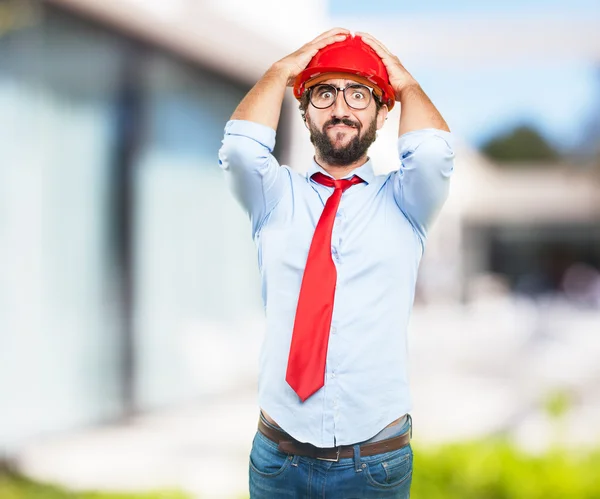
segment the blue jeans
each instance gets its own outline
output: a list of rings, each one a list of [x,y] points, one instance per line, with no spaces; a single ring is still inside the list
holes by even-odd
[[[254,438],[250,455],[249,472],[250,499],[272,499],[285,498],[308,499],[369,499],[374,498],[409,499],[413,465],[413,453],[410,445],[391,452],[365,457],[360,455],[359,445],[354,445],[354,458],[342,458],[337,462],[331,462],[305,457],[290,455],[280,452],[276,444],[258,431]],[[411,417],[395,434],[402,434],[411,429]]]

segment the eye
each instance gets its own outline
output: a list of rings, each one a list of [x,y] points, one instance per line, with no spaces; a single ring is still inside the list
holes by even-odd
[[[324,86],[319,86],[315,88],[314,95],[319,99],[328,100],[334,98],[335,94],[334,90],[331,86],[327,85],[322,85]]]
[[[367,87],[360,85],[352,85],[347,88],[348,93],[350,91],[350,98],[355,101],[366,100],[369,96],[369,90]]]

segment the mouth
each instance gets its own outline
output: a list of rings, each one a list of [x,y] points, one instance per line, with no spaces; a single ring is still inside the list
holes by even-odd
[[[331,125],[327,126],[326,130],[332,130],[342,132],[347,132],[358,129],[357,128],[357,127],[349,125],[341,124],[334,124],[336,125]]]

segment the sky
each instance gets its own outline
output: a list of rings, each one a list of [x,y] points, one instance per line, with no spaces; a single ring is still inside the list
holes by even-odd
[[[568,150],[576,146],[592,113],[600,111],[600,67],[597,71],[594,66],[580,62],[574,62],[556,67],[548,64],[528,67],[474,68],[470,70],[443,71],[423,68],[412,73],[445,117],[452,129],[458,132],[474,144],[479,145],[494,135],[507,131],[519,124],[532,124],[549,140],[561,149]]]
[[[495,134],[509,130],[520,123],[529,123],[537,128],[556,146],[566,151],[576,146],[593,111],[600,112],[600,61],[576,59],[562,62],[534,61],[526,65],[505,63],[498,67],[465,66],[455,69],[428,67],[408,68],[438,107],[453,130],[475,145],[479,145]],[[329,14],[333,21],[336,17],[361,16],[388,18],[395,16],[426,16],[430,18],[449,16],[475,15],[482,16],[563,15],[573,17],[597,17],[600,25],[600,0],[506,0],[502,1],[460,0],[423,0],[419,1],[379,0],[375,3],[356,0],[329,0]]]
[[[374,2],[367,2],[363,0],[328,0],[329,11],[331,15],[346,14],[351,11],[356,13],[360,11],[368,15],[378,13],[383,15],[398,14],[442,14],[446,13],[459,14],[474,14],[522,12],[530,11],[540,12],[542,8],[544,12],[559,12],[567,10],[572,13],[577,12],[585,15],[593,11],[597,13],[600,8],[598,0],[487,0],[378,0]]]

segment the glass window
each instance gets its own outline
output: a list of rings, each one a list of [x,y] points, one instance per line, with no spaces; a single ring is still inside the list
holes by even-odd
[[[222,172],[218,166],[218,152],[227,120],[248,89],[235,85],[208,73],[197,71],[157,54],[146,61],[144,69],[147,127],[136,170],[135,243],[135,303],[137,387],[138,401],[141,407],[150,407],[183,400],[231,381],[231,355],[238,344],[248,339],[247,325],[262,314],[256,254],[251,238],[249,222],[226,188]]]
[[[38,25],[1,36],[0,44],[0,136],[4,138],[0,152],[0,397],[0,444],[9,445],[31,434],[65,429],[113,417],[120,413],[120,380],[118,324],[113,302],[114,267],[111,252],[109,217],[109,176],[114,144],[115,99],[121,62],[120,47],[115,39],[84,24],[47,12]]]

